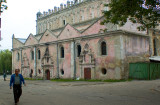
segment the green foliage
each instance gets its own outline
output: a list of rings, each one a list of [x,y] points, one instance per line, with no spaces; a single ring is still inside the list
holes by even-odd
[[[23,78],[26,80],[44,80],[41,78]]]
[[[7,1],[6,0],[2,0],[0,1],[1,5],[1,13],[5,10],[7,10],[8,6],[6,5]]]
[[[3,73],[4,71],[8,72],[5,70],[8,70],[11,74],[12,68],[12,52],[8,50],[3,50],[5,51],[0,51],[0,73]]]
[[[82,79],[78,80],[68,79],[51,79],[51,81],[56,82],[71,82],[78,81],[91,82],[122,82],[131,81],[131,79],[127,80],[110,80],[112,79],[106,80],[86,80]]]
[[[155,28],[159,25],[160,17],[160,12],[158,15],[158,10],[154,8],[158,7],[156,5],[160,5],[160,4],[159,4],[160,0],[147,0],[144,2],[145,0],[110,0],[112,1],[108,4],[105,4],[105,6],[110,8],[111,9],[107,11],[103,11],[104,16],[105,18],[103,22],[101,24],[109,23],[118,24],[119,26],[123,26],[127,21],[127,19],[128,19],[134,23],[138,23],[142,24],[138,27],[138,29],[143,31],[144,30],[148,30],[150,28]]]

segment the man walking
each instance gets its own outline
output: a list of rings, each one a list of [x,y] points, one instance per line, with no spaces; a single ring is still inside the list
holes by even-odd
[[[20,73],[19,75],[19,71],[17,68],[15,71],[15,74],[11,75],[10,84],[10,88],[11,90],[13,85],[14,100],[16,105],[19,101],[19,99],[22,93],[22,81],[25,87],[26,85],[23,77]]]

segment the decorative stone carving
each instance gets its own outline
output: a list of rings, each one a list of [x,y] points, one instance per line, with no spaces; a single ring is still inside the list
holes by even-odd
[[[92,51],[91,50],[90,48],[89,50],[89,46],[90,45],[86,44],[83,50],[80,55],[79,62],[81,64],[86,64],[90,65],[91,63],[91,65],[95,64],[95,59]]]

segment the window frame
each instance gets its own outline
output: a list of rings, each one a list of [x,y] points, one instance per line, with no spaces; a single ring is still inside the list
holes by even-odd
[[[108,46],[107,41],[102,38],[102,39],[99,40],[98,45],[99,50],[98,51],[98,55],[100,56],[108,56]],[[102,45],[103,41],[106,45],[106,49],[105,47],[106,51],[106,54],[104,55],[102,53]]]

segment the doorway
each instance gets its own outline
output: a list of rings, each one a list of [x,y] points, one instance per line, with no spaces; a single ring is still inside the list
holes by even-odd
[[[48,70],[46,70],[45,74],[46,72],[46,79],[49,80],[50,80],[50,71]]]
[[[88,80],[91,79],[91,68],[84,68],[84,79]]]

